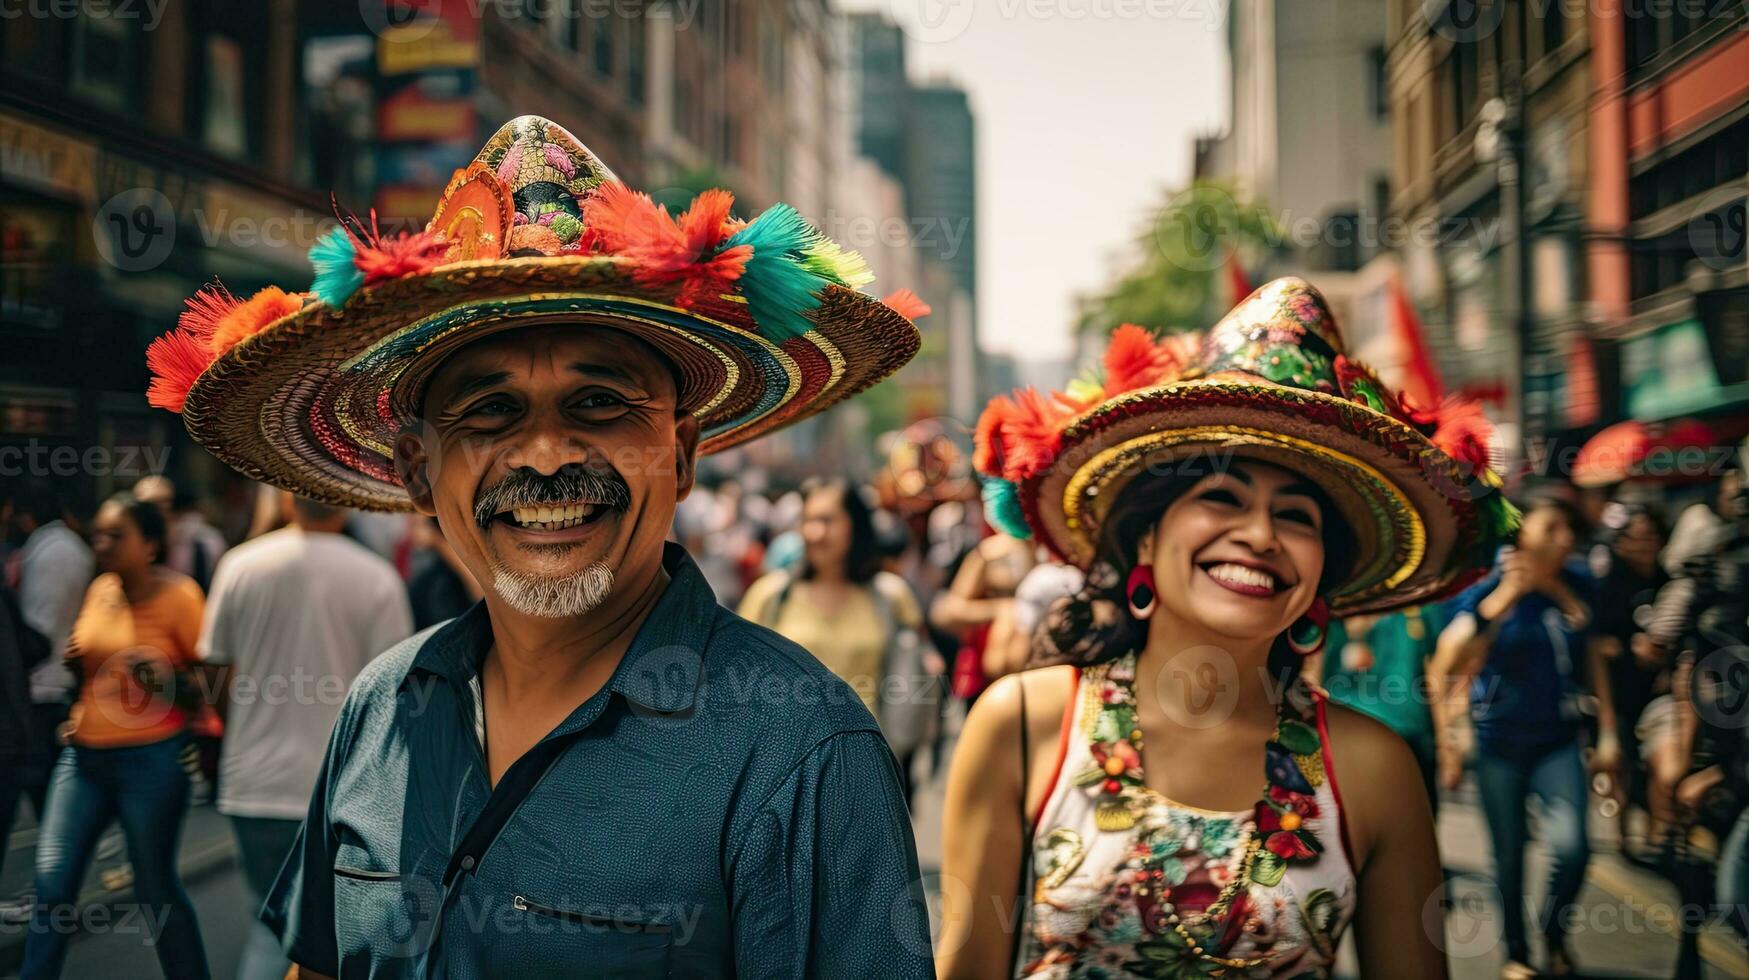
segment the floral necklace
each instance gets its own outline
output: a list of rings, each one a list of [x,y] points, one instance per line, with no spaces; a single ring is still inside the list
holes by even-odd
[[[1165,828],[1145,827],[1120,874],[1130,879],[1119,884],[1119,897],[1133,902],[1148,937],[1135,946],[1142,959],[1125,966],[1144,975],[1217,977],[1259,966],[1267,957],[1243,959],[1222,956],[1242,935],[1250,884],[1272,887],[1281,881],[1290,863],[1315,861],[1324,848],[1313,825],[1320,812],[1314,790],[1324,781],[1320,736],[1306,719],[1310,714],[1309,692],[1297,681],[1278,700],[1276,729],[1266,748],[1267,787],[1253,810],[1254,824],[1223,887],[1212,901],[1200,909],[1175,904],[1169,865],[1176,867],[1179,856],[1201,847],[1201,820],[1190,818],[1198,828],[1168,833]],[[1095,824],[1102,832],[1131,830],[1144,820],[1149,795],[1141,768],[1143,735],[1139,726],[1134,687],[1136,656],[1134,651],[1089,673],[1088,696],[1097,700],[1088,740],[1094,764],[1076,775],[1073,783],[1095,798]]]

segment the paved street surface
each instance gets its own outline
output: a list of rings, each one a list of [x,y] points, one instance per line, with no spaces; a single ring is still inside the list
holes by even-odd
[[[1675,920],[1678,907],[1674,890],[1659,879],[1607,853],[1594,856],[1582,902],[1587,913],[1575,936],[1573,950],[1585,977],[1668,977],[1676,955]],[[1497,976],[1500,955],[1498,907],[1489,876],[1489,850],[1473,791],[1467,786],[1441,805],[1440,842],[1451,882],[1446,939],[1454,980],[1483,980]],[[232,978],[253,913],[234,860],[234,846],[227,822],[210,807],[196,807],[190,814],[182,852],[187,887],[196,906],[215,979]],[[155,964],[130,910],[130,895],[105,888],[104,871],[113,885],[123,860],[118,856],[98,861],[87,881],[85,921],[111,924],[74,940],[65,976],[107,980],[156,976]],[[914,803],[920,861],[931,886],[940,866],[940,822],[944,774],[927,774]],[[29,884],[29,851],[34,841],[34,822],[22,813],[0,879],[0,899],[10,899]],[[1702,943],[1709,978],[1749,977],[1749,960],[1717,926]],[[0,923],[0,978],[16,975],[23,928]],[[1540,884],[1547,859],[1536,851],[1527,878]],[[1346,975],[1355,975],[1351,956]]]

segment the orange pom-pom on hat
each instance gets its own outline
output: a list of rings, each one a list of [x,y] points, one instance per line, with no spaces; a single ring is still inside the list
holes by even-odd
[[[241,341],[257,333],[270,324],[301,309],[303,304],[301,295],[286,292],[278,287],[268,286],[255,293],[248,300],[239,302],[215,323],[208,345],[214,356],[222,355]]]
[[[1104,355],[1105,376],[1104,395],[1108,397],[1172,380],[1182,371],[1186,361],[1176,349],[1155,340],[1152,334],[1144,328],[1133,324],[1123,324],[1114,330]]]
[[[888,295],[882,300],[883,304],[910,320],[914,321],[932,313],[932,307],[909,288],[902,288]]]

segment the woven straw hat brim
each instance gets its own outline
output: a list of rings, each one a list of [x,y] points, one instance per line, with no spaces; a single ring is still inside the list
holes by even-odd
[[[1420,603],[1450,591],[1473,573],[1463,560],[1465,544],[1473,538],[1478,517],[1475,495],[1489,491],[1464,478],[1455,463],[1411,426],[1342,398],[1258,381],[1194,380],[1129,392],[1089,410],[1067,425],[1055,464],[1026,481],[1019,498],[1043,544],[1067,560],[1086,568],[1095,561],[1104,518],[1129,481],[1149,473],[1203,476],[1234,458],[1257,459],[1303,474],[1327,494],[1354,535],[1353,563],[1345,580],[1320,585],[1335,615],[1375,612]]]
[[[410,505],[392,469],[392,444],[398,432],[417,419],[423,387],[443,359],[466,344],[505,330],[558,321],[628,333],[654,346],[671,361],[677,373],[681,405],[699,417],[702,454],[717,452],[813,415],[897,372],[917,351],[921,337],[908,319],[870,297],[835,285],[824,290],[809,333],[777,345],[760,335],[744,304],[725,297],[684,310],[650,298],[625,263],[613,258],[560,256],[465,262],[359,289],[339,311],[314,301],[238,344],[211,364],[188,392],[183,418],[194,439],[243,474],[313,499],[368,510],[406,510]]]

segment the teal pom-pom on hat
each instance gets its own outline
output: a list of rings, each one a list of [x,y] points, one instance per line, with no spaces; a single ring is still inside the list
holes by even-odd
[[[746,245],[753,248],[737,284],[759,328],[776,344],[807,334],[814,326],[805,314],[821,306],[820,292],[832,282],[815,268],[822,264],[821,257],[807,254],[821,242],[820,235],[790,205],[776,204],[723,243],[724,250]]]
[[[990,477],[985,479],[981,491],[986,520],[996,529],[1012,537],[1022,540],[1029,540],[1032,534],[1020,502],[1016,484],[1006,479]]]
[[[316,272],[311,290],[325,305],[336,309],[342,307],[350,296],[363,284],[365,276],[356,266],[356,243],[345,227],[336,227],[319,237],[309,253],[309,259]]]

